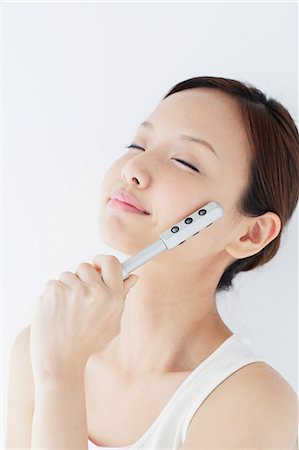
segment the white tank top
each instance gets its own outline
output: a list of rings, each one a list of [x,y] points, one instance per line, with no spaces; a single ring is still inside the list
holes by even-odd
[[[88,450],[123,450],[127,449],[158,450],[165,448],[173,450],[179,449],[184,443],[189,425],[194,415],[199,407],[212,391],[229,376],[239,369],[253,362],[267,362],[256,354],[255,354],[246,337],[234,334],[227,339],[211,354],[190,373],[179,386],[164,407],[158,416],[146,432],[134,443],[128,446],[118,447],[109,447],[97,446],[88,438]]]

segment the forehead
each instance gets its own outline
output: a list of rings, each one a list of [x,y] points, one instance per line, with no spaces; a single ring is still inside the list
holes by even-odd
[[[192,88],[171,95],[162,101],[152,112],[146,120],[155,124],[155,133],[168,133],[174,137],[178,134],[185,132],[206,140],[211,143],[219,155],[225,157],[226,161],[234,160],[238,159],[244,169],[249,161],[251,153],[247,136],[239,105],[231,96],[217,89],[207,88]]]
[[[243,132],[243,124],[241,115],[238,105],[234,99],[227,94],[218,90],[207,88],[197,88],[184,90],[171,95],[162,101],[153,111],[149,117],[149,119],[163,120],[165,117],[170,125],[193,128],[203,132],[216,133],[226,130],[227,126],[236,126],[235,133]]]

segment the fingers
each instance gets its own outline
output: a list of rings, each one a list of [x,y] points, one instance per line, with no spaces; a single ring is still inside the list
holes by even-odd
[[[123,292],[123,282],[122,275],[121,264],[117,257],[113,255],[105,255],[107,254],[102,255],[96,255],[93,261],[93,264],[100,269],[102,279],[105,285],[116,292]]]
[[[63,283],[70,286],[74,286],[80,284],[80,281],[77,275],[71,272],[67,271],[66,271],[62,273],[61,273],[57,282],[55,283]]]
[[[97,272],[96,268],[92,266],[92,264],[83,262],[79,265],[76,270],[75,274],[84,282],[88,284],[97,284],[97,285],[101,284],[101,277],[99,272]]]
[[[91,284],[100,284],[100,279],[99,275],[95,269],[91,264],[87,263],[81,263],[77,268],[75,273],[67,271],[61,273],[59,277],[59,281],[67,285],[71,285],[75,286],[82,283]]]
[[[98,285],[103,283],[109,288],[118,292],[122,292],[124,284],[122,277],[121,263],[115,256],[103,254],[104,255],[96,255],[93,261],[93,265],[85,262],[80,264],[77,268],[75,273],[68,271],[61,273],[58,280],[48,280],[47,286],[54,285],[58,287],[60,283],[62,283],[75,286],[83,282],[87,284],[94,284]]]
[[[43,292],[39,297],[39,299],[41,299],[48,294],[50,294],[54,292],[59,293],[59,294],[63,292],[63,284],[61,281],[54,279],[50,279],[44,284],[44,288]]]

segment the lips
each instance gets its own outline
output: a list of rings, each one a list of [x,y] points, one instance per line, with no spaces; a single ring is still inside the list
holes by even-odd
[[[146,214],[150,214],[136,198],[132,195],[125,191],[121,189],[114,190],[111,196],[111,199],[116,199],[122,202],[130,205],[134,207],[140,211],[146,213]]]

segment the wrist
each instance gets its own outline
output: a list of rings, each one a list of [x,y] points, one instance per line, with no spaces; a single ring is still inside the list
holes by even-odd
[[[75,364],[77,365],[60,366],[44,368],[34,372],[34,383],[36,388],[43,387],[47,386],[52,388],[67,386],[75,386],[84,383],[84,377],[86,364]]]

